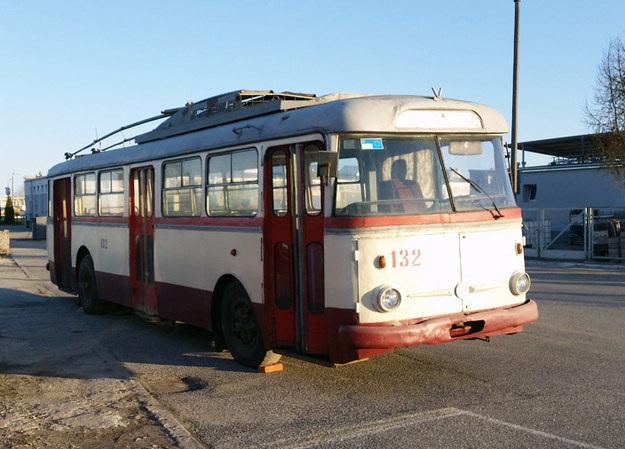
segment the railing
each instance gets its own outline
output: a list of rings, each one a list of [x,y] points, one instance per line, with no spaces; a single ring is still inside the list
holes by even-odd
[[[525,238],[525,254],[529,257],[574,260],[586,260],[605,261],[613,263],[625,263],[625,208],[611,209],[586,207],[578,209],[550,208],[546,209],[523,209],[523,234]]]

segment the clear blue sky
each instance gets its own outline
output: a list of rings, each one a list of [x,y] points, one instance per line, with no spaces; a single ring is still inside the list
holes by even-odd
[[[499,109],[511,122],[514,0],[438,0],[208,1],[117,0],[97,1],[28,1],[0,0],[0,186],[9,185],[14,172],[16,193],[24,175],[34,175],[63,160],[63,153],[74,151],[110,131],[183,103],[238,89],[265,89],[323,94],[342,91],[351,92],[431,95],[431,87],[443,88],[443,96],[481,102]],[[625,4],[622,0],[572,1],[520,0],[519,141],[588,133],[583,120],[583,105],[592,99],[597,67],[610,39],[625,34]]]

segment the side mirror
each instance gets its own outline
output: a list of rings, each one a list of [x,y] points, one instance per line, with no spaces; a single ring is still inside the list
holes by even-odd
[[[317,170],[317,176],[323,179],[335,178],[337,176],[338,154],[337,152],[327,151],[319,151],[319,156]]]

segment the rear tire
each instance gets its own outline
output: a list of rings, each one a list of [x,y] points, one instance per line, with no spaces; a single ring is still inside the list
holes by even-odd
[[[267,352],[264,347],[261,333],[252,304],[243,286],[237,282],[233,282],[226,287],[223,294],[223,301],[221,309],[221,323],[224,341],[236,361],[243,365],[254,368],[260,365],[263,361]]]
[[[95,273],[91,256],[87,255],[81,261],[78,272],[78,290],[79,302],[82,307],[84,312],[88,314],[101,314],[105,312],[105,303],[100,299],[97,291],[97,287]]]

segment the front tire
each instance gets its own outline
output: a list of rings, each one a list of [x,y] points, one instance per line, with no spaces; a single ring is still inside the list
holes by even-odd
[[[84,312],[88,314],[102,314],[105,310],[105,306],[98,294],[95,273],[91,256],[87,255],[81,261],[78,272],[78,290],[79,302],[82,307]]]
[[[240,364],[254,368],[260,365],[266,355],[259,326],[254,311],[252,304],[243,286],[238,281],[228,285],[224,291],[221,312],[221,323],[224,340],[234,359]]]

